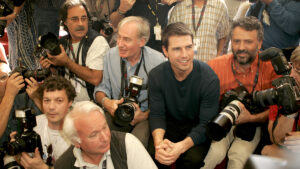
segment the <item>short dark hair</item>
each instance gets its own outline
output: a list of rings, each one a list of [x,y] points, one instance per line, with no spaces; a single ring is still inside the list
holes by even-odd
[[[246,17],[238,19],[234,21],[233,21],[230,32],[230,38],[232,37],[232,33],[233,31],[236,27],[240,27],[248,31],[251,31],[256,30],[257,32],[257,38],[260,42],[261,41],[263,40],[264,32],[263,27],[261,23],[256,17],[250,16],[251,17]]]
[[[163,30],[162,35],[162,47],[163,45],[166,49],[167,50],[169,43],[169,37],[174,36],[174,35],[181,36],[188,35],[192,37],[192,41],[193,39],[193,34],[192,32],[187,25],[181,22],[175,22],[177,23],[172,23],[170,24]]]
[[[63,25],[65,30],[68,31],[68,29],[64,23],[66,21],[68,14],[68,9],[69,9],[76,6],[83,6],[87,14],[88,18],[90,18],[90,14],[89,14],[87,6],[85,1],[83,0],[66,0],[64,4],[61,6],[59,14],[60,18],[60,22],[61,21]]]
[[[65,90],[68,98],[68,101],[74,101],[74,99],[76,96],[75,88],[73,86],[70,81],[61,76],[51,76],[46,79],[45,80],[39,87],[37,91],[41,99],[42,99],[44,95],[44,91],[50,92],[48,91],[54,91],[59,90],[57,91]]]

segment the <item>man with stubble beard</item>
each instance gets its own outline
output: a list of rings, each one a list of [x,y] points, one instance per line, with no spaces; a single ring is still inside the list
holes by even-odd
[[[274,71],[271,62],[262,62],[257,56],[262,45],[263,35],[263,28],[260,22],[255,17],[246,17],[233,22],[230,33],[232,53],[230,54],[218,57],[212,60],[208,63],[216,73],[220,81],[220,99],[222,99],[222,95],[228,91],[240,87],[242,87],[246,89],[248,93],[252,94],[254,91],[267,89],[272,87],[271,82],[279,76]],[[227,168],[234,169],[242,169],[250,154],[253,153],[259,142],[261,137],[261,129],[260,125],[253,125],[255,124],[267,122],[269,111],[267,110],[256,114],[252,114],[251,110],[247,110],[243,104],[239,102],[238,106],[242,109],[239,117],[235,120],[235,124],[225,138],[219,141],[213,141],[205,160],[205,165],[203,168],[208,169],[213,168],[218,164],[222,162],[226,155],[228,155],[228,164]],[[245,135],[239,134],[244,132],[248,134]]]

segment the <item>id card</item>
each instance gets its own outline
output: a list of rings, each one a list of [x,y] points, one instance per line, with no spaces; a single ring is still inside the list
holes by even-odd
[[[154,27],[155,40],[161,40],[161,27],[158,22]]]

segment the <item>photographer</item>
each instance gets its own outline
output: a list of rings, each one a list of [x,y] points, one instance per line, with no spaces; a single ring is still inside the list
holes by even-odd
[[[156,66],[165,61],[164,56],[159,52],[145,46],[149,38],[149,24],[144,18],[133,16],[125,18],[118,25],[118,32],[117,46],[109,50],[104,59],[104,74],[102,83],[95,88],[95,99],[106,111],[107,120],[109,125],[112,130],[116,130],[130,132],[138,138],[142,142],[145,147],[148,145],[149,130],[148,119],[149,112],[148,107],[148,100],[147,87],[148,73]],[[121,106],[128,94],[132,94],[128,89],[130,78],[134,75],[143,78],[141,92],[137,95],[137,99],[140,105],[134,103],[134,117],[130,124],[122,126],[118,126],[113,123],[113,120],[119,116],[115,117],[118,106]]]
[[[252,94],[254,91],[267,89],[272,87],[272,81],[278,77],[274,70],[270,61],[266,62],[263,62],[259,59],[258,54],[262,44],[263,36],[263,28],[260,22],[255,17],[246,17],[232,22],[231,33],[230,33],[232,53],[230,54],[215,58],[208,63],[218,76],[220,80],[220,84],[221,96],[230,90],[242,87],[246,89],[248,94]],[[213,141],[206,157],[204,169],[208,169],[215,168],[216,165],[222,162],[227,154],[229,162],[228,160],[227,168],[234,169],[242,169],[250,154],[253,153],[259,142],[261,137],[261,131],[260,124],[265,123],[268,118],[268,110],[263,112],[254,112],[254,110],[248,110],[242,105],[236,105],[242,109],[240,114],[234,123],[237,126],[233,126],[225,138],[219,141]]]
[[[299,128],[300,124],[299,113],[297,112],[288,115],[284,115],[278,114],[279,109],[277,105],[270,107],[269,123],[268,128],[271,140],[275,144],[265,146],[262,151],[262,154],[268,156],[277,157],[285,159],[290,160],[293,155],[300,155],[300,135]],[[290,76],[294,78],[299,86],[300,84],[300,46],[298,46],[293,52],[291,56],[291,60],[293,68]],[[276,116],[279,116],[275,127]],[[279,144],[277,146],[275,143]],[[283,147],[278,146],[280,145]]]
[[[36,126],[34,129],[35,132],[40,135],[42,144],[43,152],[43,157],[41,157],[38,148],[35,149],[35,153],[33,157],[31,157],[26,153],[22,151],[19,163],[25,168],[38,169],[48,169],[48,166],[53,166],[55,162],[65,151],[70,145],[61,134],[64,119],[68,112],[71,106],[76,95],[75,89],[70,82],[66,79],[60,76],[54,76],[47,78],[44,82],[39,88],[37,92],[39,96],[42,101],[43,113],[42,115],[36,116]],[[12,138],[15,133],[12,133],[11,136]]]
[[[60,18],[63,24],[65,29],[69,34],[61,38],[61,53],[55,56],[48,53],[48,59],[43,58],[39,61],[43,67],[49,67],[50,65],[61,66],[64,68],[62,73],[66,79],[69,79],[76,90],[77,96],[74,101],[93,100],[93,96],[94,86],[96,86],[102,81],[103,69],[103,59],[104,55],[109,48],[109,47],[105,39],[96,32],[89,28],[88,24],[89,20],[89,14],[84,0],[67,0],[61,8],[60,14]]]
[[[26,90],[28,96],[24,93],[18,94],[19,92],[25,85],[23,77],[18,74],[20,73],[14,73],[9,76],[10,70],[9,66],[4,62],[0,60],[0,137],[1,135],[0,142],[0,146],[2,146],[4,142],[9,140],[9,134],[13,131],[19,131],[19,127],[15,118],[14,117],[15,110],[19,110],[23,109],[27,107],[34,107],[38,115],[40,112],[34,105],[32,101],[33,100],[39,105],[39,99],[34,93],[38,86],[37,81],[32,78],[24,80],[28,83]],[[32,100],[29,100],[30,97]]]

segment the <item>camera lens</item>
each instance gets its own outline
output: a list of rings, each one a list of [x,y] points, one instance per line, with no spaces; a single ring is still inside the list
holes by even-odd
[[[210,138],[214,140],[218,141],[225,137],[230,130],[235,121],[238,117],[241,111],[239,106],[238,105],[238,101],[236,100],[234,100],[227,105],[212,121],[207,124],[207,133]]]
[[[266,107],[271,105],[275,105],[276,104],[277,96],[277,91],[273,88],[269,88],[271,89],[267,89],[262,91],[257,91],[253,93],[253,101],[258,104],[262,106],[262,107]]]
[[[117,110],[116,109],[114,121],[117,125],[122,126],[126,126],[133,120],[134,116],[135,106],[134,107],[133,103],[124,103],[120,105],[119,106]]]
[[[16,141],[12,142],[11,141],[8,145],[7,143],[7,154],[12,156],[17,154],[25,150],[26,146],[26,144],[24,140],[22,139],[17,139]]]

